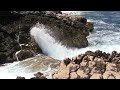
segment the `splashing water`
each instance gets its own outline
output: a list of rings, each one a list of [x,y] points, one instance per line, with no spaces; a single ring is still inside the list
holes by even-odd
[[[53,57],[53,58],[62,60],[67,57],[71,58],[72,57],[76,55],[84,53],[89,50],[90,50],[94,51],[99,49],[100,50],[107,52],[108,52],[112,53],[110,52],[114,50],[120,51],[120,49],[118,49],[118,46],[120,46],[118,43],[117,45],[117,41],[120,39],[119,37],[120,33],[116,32],[116,33],[111,32],[107,32],[109,34],[103,37],[104,33],[105,35],[106,33],[106,31],[100,31],[95,34],[90,34],[90,36],[88,38],[89,42],[89,46],[88,47],[79,49],[75,48],[67,48],[66,46],[60,45],[62,44],[58,42],[52,37],[47,33],[47,27],[46,29],[44,25],[37,24],[37,26],[33,27],[31,30],[31,35],[34,36],[34,37],[36,41],[39,45],[43,51],[43,52],[49,56]]]
[[[81,54],[89,50],[94,51],[99,49],[100,50],[111,53],[114,49],[115,50],[118,52],[120,52],[120,16],[120,12],[118,11],[114,12],[116,11],[109,12],[111,11],[98,11],[100,12],[94,11],[91,12],[87,11],[71,11],[65,12],[67,11],[61,11],[64,13],[69,13],[77,15],[85,16],[88,20],[94,22],[94,31],[87,37],[89,44],[89,46],[85,48],[79,48],[81,49],[73,48],[68,48],[65,46],[61,45],[61,43],[57,41],[52,37],[51,37],[47,31],[50,31],[43,25],[38,23],[35,27],[31,28],[31,30],[30,32],[32,36],[34,36],[35,39],[38,44],[45,54],[56,59],[62,60],[67,57],[71,57],[70,58],[79,54]],[[10,79],[14,78],[15,80],[16,76],[25,76],[25,78],[29,78],[32,77],[34,72],[27,72],[23,70],[28,67],[23,67],[18,65],[16,65],[20,63],[20,61],[10,64],[4,65],[6,66],[1,66],[0,69],[0,78],[6,79],[10,78]],[[47,70],[50,71],[50,68]],[[50,74],[51,72],[47,73]],[[51,78],[50,76],[49,78]]]
[[[94,51],[99,49],[105,52],[109,52],[110,53],[115,50],[119,52],[120,52],[120,48],[117,47],[120,47],[120,26],[115,26],[119,24],[114,23],[116,22],[112,22],[113,20],[106,19],[108,13],[111,15],[111,12],[101,12],[87,11],[76,11],[61,11],[64,13],[68,13],[86,16],[87,17],[89,21],[93,21],[94,23],[94,31],[87,37],[89,44],[89,46],[85,48],[79,48],[81,49],[73,48],[67,48],[67,47],[62,45],[47,33],[48,30],[47,29],[44,25],[37,24],[37,26],[32,28],[31,31],[31,35],[33,35],[35,37],[36,41],[39,45],[45,54],[54,58],[62,60],[67,57],[71,57],[70,58],[79,54],[85,53],[85,52],[89,50]],[[115,19],[117,20],[119,14],[116,12],[117,17]],[[96,19],[97,16],[97,21]],[[88,16],[89,14],[89,18]],[[112,15],[111,17],[113,17]],[[101,18],[102,17],[104,18]]]

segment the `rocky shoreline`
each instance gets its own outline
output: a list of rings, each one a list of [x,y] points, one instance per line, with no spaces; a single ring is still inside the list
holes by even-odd
[[[112,54],[106,53],[99,50],[98,50],[94,52],[90,51],[88,51],[84,54],[81,54],[77,56],[72,58],[72,60],[68,58],[61,62],[59,70],[53,74],[53,79],[120,79],[120,53],[118,53],[115,51],[112,52]]]
[[[72,58],[73,59],[67,58],[60,62],[58,70],[53,73],[52,74],[52,79],[120,79],[120,53],[118,53],[115,51],[114,50],[111,54],[103,52],[99,50],[98,50],[94,52],[90,51],[88,51],[84,54],[81,54],[77,56]],[[48,79],[50,78],[46,78],[43,74],[40,73],[42,72],[39,72],[34,74],[35,77],[31,77],[30,79]],[[21,77],[19,76],[15,79],[25,79],[25,77]]]
[[[32,61],[39,60],[40,66],[43,65],[42,62],[48,65],[52,63],[54,68],[57,67],[53,64],[57,62],[57,61],[52,58],[48,57],[41,55],[43,56],[36,57],[36,55],[40,54],[44,54],[41,49],[36,42],[34,38],[30,34],[30,29],[35,26],[38,22],[41,24],[45,25],[48,30],[49,34],[53,37],[58,41],[59,41],[64,45],[68,47],[70,47],[83,48],[88,46],[88,41],[86,37],[90,34],[89,33],[93,31],[94,27],[92,22],[87,22],[87,19],[84,17],[75,15],[71,15],[63,13],[60,11],[30,11],[26,12],[22,11],[18,12],[2,12],[1,10],[0,15],[1,13],[0,20],[5,22],[0,22],[0,63],[1,67],[3,63],[10,63],[16,61],[24,61],[19,64],[23,65],[28,65],[32,63]],[[57,64],[58,70],[53,73],[52,74],[52,79],[120,79],[120,53],[115,52],[114,50],[111,54],[103,52],[99,50],[98,50],[94,52],[88,51],[85,53],[72,58],[73,59],[67,58],[62,61],[57,60],[61,64]],[[31,79],[48,79],[42,72],[38,72],[34,74],[34,77],[29,78]],[[16,79],[25,79],[25,77],[21,76],[17,76]],[[26,59],[27,59],[32,57],[31,61],[30,61],[26,63]],[[32,68],[34,67],[29,67]]]
[[[93,23],[89,22],[86,21],[88,20],[84,17],[78,16],[73,16],[66,14],[65,14],[60,11],[24,11],[26,12],[22,11],[17,12],[1,11],[0,14],[0,19],[4,21],[5,22],[0,22],[0,64],[8,63],[16,61],[20,61],[28,58],[33,57],[38,54],[42,53],[43,54],[42,50],[35,41],[33,37],[30,34],[30,29],[35,26],[38,22],[41,24],[43,24],[49,29],[51,33],[48,33],[52,36],[58,41],[59,41],[64,45],[68,47],[76,47],[80,48],[88,46],[88,43],[87,38],[86,38],[93,29]]]

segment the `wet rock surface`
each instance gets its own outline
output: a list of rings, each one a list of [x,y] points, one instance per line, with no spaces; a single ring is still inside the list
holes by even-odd
[[[90,31],[94,30],[93,29],[93,23],[89,23],[85,17],[77,16],[73,16],[66,14],[65,14],[60,11],[12,11],[14,12],[6,11],[0,11],[0,52],[0,64],[8,63],[11,62],[19,60],[23,60],[27,58],[32,57],[40,53],[43,53],[41,49],[30,34],[30,29],[38,22],[41,24],[43,24],[49,29],[53,32],[49,35],[51,35],[57,40],[61,42],[62,44],[67,46],[70,47],[76,47],[80,48],[88,46],[88,42],[86,36],[88,36]],[[28,55],[28,57],[24,56],[27,54]],[[27,52],[29,50],[28,54]],[[24,54],[23,52],[24,50]],[[19,52],[19,56],[18,54]],[[29,53],[30,52],[32,53]]]
[[[52,78],[50,79],[120,79],[120,67],[119,63],[114,61],[114,58],[117,58],[119,62],[119,54],[120,55],[119,53],[114,53],[114,56],[111,61],[107,60],[112,54],[113,57],[113,53],[109,54],[108,57],[108,58],[104,58],[104,56],[105,52],[99,51],[97,50],[97,51],[90,53],[88,53],[88,51],[84,54],[79,54],[78,56],[71,58],[73,59],[67,58],[62,61],[56,60],[55,60],[47,56],[42,55],[35,57],[37,58],[32,58],[29,60],[23,61],[18,64],[24,67],[31,65],[30,66],[32,67],[26,68],[35,72],[39,70],[37,69],[44,68],[43,70],[47,70],[48,66],[51,66],[51,68],[56,68],[56,72],[55,70],[52,74]],[[34,74],[34,77],[29,78],[31,79],[49,79],[43,74],[45,73],[38,72]],[[15,79],[24,79],[24,78],[19,76]],[[82,56],[81,60],[78,60],[81,58],[77,58],[81,56]],[[95,57],[91,59],[89,58],[93,56]],[[33,64],[33,63],[35,64],[31,66],[32,63]],[[34,68],[35,70],[32,69]],[[77,64],[76,62],[77,60]],[[99,55],[98,53],[99,52]],[[39,67],[36,67],[37,66]],[[14,70],[14,67],[13,68]]]
[[[31,58],[26,59],[22,61],[21,61],[8,69],[8,73],[9,72],[15,73],[19,71],[20,72],[25,72],[29,74],[31,72],[35,73],[33,75],[35,76],[28,78],[31,79],[45,79],[49,76],[52,77],[52,75],[50,76],[51,75],[47,72],[52,72],[52,69],[54,72],[54,69],[58,69],[60,65],[60,60],[54,59],[45,55],[41,54],[40,54],[36,56]],[[23,76],[19,76],[17,77],[15,78],[17,79],[22,79]],[[46,71],[46,75],[45,73]]]

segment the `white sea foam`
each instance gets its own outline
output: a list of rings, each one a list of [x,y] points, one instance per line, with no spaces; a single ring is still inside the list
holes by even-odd
[[[48,30],[47,29],[44,25],[38,24],[35,27],[31,28],[31,35],[35,37],[36,42],[38,43],[40,47],[43,51],[43,52],[52,57],[58,59],[62,60],[67,57],[71,57],[70,58],[79,54],[81,54],[89,50],[94,51],[99,49],[105,52],[109,52],[110,53],[115,50],[118,52],[120,52],[120,32],[114,32],[113,28],[114,29],[119,29],[118,27],[114,27],[114,25],[110,24],[106,24],[108,23],[100,20],[94,20],[91,18],[89,20],[94,22],[96,26],[94,26],[95,28],[95,30],[87,37],[89,42],[89,46],[88,47],[79,49],[75,48],[68,48],[65,46],[61,45],[61,43],[56,41],[56,40],[47,33]],[[32,77],[35,72],[29,71],[27,71],[24,69],[28,67],[24,67],[17,65],[20,61],[10,64],[6,64],[8,65],[2,66],[0,68],[0,79],[15,79],[17,75],[18,76],[25,76],[23,77],[28,78]],[[81,15],[85,13],[89,13],[91,12],[87,12],[79,11],[81,12],[75,11],[63,11],[63,13],[69,13],[74,14]],[[51,78],[51,72],[52,72],[50,68],[48,68],[48,70],[44,72],[47,77]],[[100,14],[96,14],[96,16],[98,15]],[[111,29],[113,30],[108,30]],[[98,30],[99,29],[101,30]]]
[[[75,48],[68,48],[62,45],[56,41],[55,40],[54,38],[49,35],[46,31],[47,31],[47,27],[46,29],[44,25],[37,24],[39,25],[36,25],[40,27],[34,27],[31,29],[31,33],[35,38],[39,45],[43,51],[45,53],[49,56],[53,57],[54,58],[62,60],[67,57],[71,57],[70,58],[76,55],[86,52],[87,50],[91,50],[93,51],[98,50],[98,49],[106,52],[110,52],[114,50],[118,51],[119,53],[120,49],[118,49],[119,45],[120,37],[119,39],[120,32],[118,33],[117,31],[116,33],[111,31],[98,31],[93,34],[91,34],[87,37],[89,42],[89,46],[88,47],[79,49]]]

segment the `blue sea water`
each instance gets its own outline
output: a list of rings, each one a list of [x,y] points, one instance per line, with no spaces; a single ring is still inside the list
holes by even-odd
[[[69,57],[71,58],[78,55],[79,54],[83,53],[89,50],[93,51],[97,50],[101,50],[105,52],[109,52],[110,53],[115,50],[115,51],[120,52],[120,11],[71,11],[67,12],[63,11],[64,13],[75,14],[80,15],[86,17],[88,21],[90,21],[94,23],[94,29],[92,33],[87,37],[89,44],[89,46],[85,48],[79,48],[81,49],[75,48],[68,48],[62,45],[58,42],[46,32],[47,30],[47,28],[43,25],[38,24],[34,27],[31,30],[31,35],[35,36],[36,41],[39,45],[43,51],[45,53],[49,56],[56,59],[62,60],[67,57]],[[20,66],[17,66],[15,67],[16,63],[20,63],[18,62],[11,64],[0,68],[0,78],[16,78],[17,74],[18,76],[20,72],[26,77],[28,77],[28,75],[34,73],[32,72],[27,73],[23,71],[25,67],[21,67],[21,71],[13,72],[15,73],[11,72],[12,73],[8,72],[12,69],[13,65],[16,69]],[[27,66],[28,68],[30,67],[28,66]]]
[[[100,50],[104,52],[111,53],[113,51],[115,51],[120,52],[120,20],[120,11],[63,11],[63,13],[67,13],[71,14],[78,15],[86,17],[88,22],[90,22],[89,21],[94,23],[94,29],[92,33],[87,37],[89,44],[86,48],[79,48],[81,49],[75,48],[68,48],[62,45],[58,42],[52,37],[47,33],[44,31],[47,31],[45,27],[46,26],[37,25],[41,27],[33,27],[31,30],[31,31],[36,38],[36,40],[43,51],[46,54],[54,58],[62,60],[67,57],[72,57],[77,55],[80,54],[84,53],[89,50],[92,51]]]

